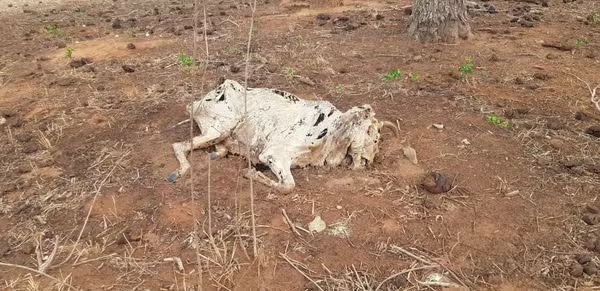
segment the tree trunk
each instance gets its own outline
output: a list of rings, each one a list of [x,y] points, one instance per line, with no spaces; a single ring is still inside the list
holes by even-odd
[[[460,39],[467,39],[471,37],[471,30],[467,20],[467,11],[464,0],[414,0],[412,11],[412,15],[411,24],[409,28],[409,34],[422,43],[429,42],[435,42],[456,43]]]

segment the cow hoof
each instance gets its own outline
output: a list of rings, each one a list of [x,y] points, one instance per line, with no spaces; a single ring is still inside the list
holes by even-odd
[[[177,172],[174,172],[170,174],[169,175],[167,178],[168,181],[172,183],[176,181],[178,174],[177,176]]]

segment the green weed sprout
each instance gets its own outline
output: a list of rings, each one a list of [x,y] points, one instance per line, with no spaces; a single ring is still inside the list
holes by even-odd
[[[65,54],[67,58],[72,58],[73,49],[70,47],[66,47],[65,50]]]
[[[418,78],[418,74],[415,72],[411,73],[409,74],[411,75],[409,75],[412,80],[417,80]]]
[[[467,76],[472,74],[473,65],[471,57],[466,57],[465,59],[465,63],[458,68],[458,70],[460,73],[460,77],[461,81],[468,81],[467,78]]]
[[[287,67],[286,70],[288,74],[288,75],[293,76],[295,73],[295,69],[291,67]]]
[[[178,56],[178,63],[181,65],[185,67],[191,67],[194,63],[194,61],[192,57],[185,54],[186,53],[181,52]]]
[[[501,118],[494,114],[490,114],[486,116],[489,123],[493,123],[493,124],[505,127],[505,128],[508,127],[508,121],[502,121]]]
[[[585,37],[583,36],[579,37],[576,41],[576,46],[581,46],[587,44],[587,41]]]
[[[393,69],[391,72],[383,76],[383,78],[385,81],[389,81],[395,79],[401,78],[402,76],[402,74],[400,70],[398,69]]]

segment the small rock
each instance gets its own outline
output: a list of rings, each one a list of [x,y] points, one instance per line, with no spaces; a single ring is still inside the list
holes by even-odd
[[[600,125],[595,125],[588,127],[585,131],[585,133],[593,136],[596,137],[600,138]]]
[[[596,214],[600,214],[600,209],[599,205],[587,204],[584,209],[584,211],[589,213]]]
[[[16,169],[18,173],[22,174],[31,172],[32,170],[31,166],[27,165],[21,165]]]
[[[321,13],[316,16],[316,18],[319,20],[326,21],[332,18],[331,17],[329,14]]]
[[[82,59],[71,60],[73,61],[69,62],[69,66],[73,68],[78,68],[88,64],[92,63],[92,60],[88,58],[80,58]]]
[[[432,126],[437,129],[443,129],[444,127],[444,125],[442,124],[433,124]]]
[[[57,48],[62,49],[62,48],[66,48],[67,45],[66,42],[62,41],[57,43]]]
[[[38,147],[35,145],[27,145],[22,149],[22,153],[26,154],[30,154],[38,151]]]
[[[585,121],[589,119],[589,116],[585,113],[581,111],[579,111],[575,113],[574,118],[577,120],[581,121]]]
[[[586,224],[591,225],[595,225],[599,223],[600,218],[598,215],[592,214],[587,213],[582,216],[582,219]]]
[[[384,16],[380,14],[378,14],[375,16],[376,20],[383,20],[384,18]]]
[[[412,147],[408,146],[407,146],[403,148],[403,153],[406,158],[412,163],[416,165],[418,162],[416,151]]]
[[[492,62],[496,62],[500,61],[500,59],[496,54],[492,54],[489,59]]]
[[[417,55],[413,57],[413,61],[419,62],[418,61],[422,60],[423,57],[421,55]]]
[[[122,68],[125,72],[130,73],[131,73],[135,72],[135,68],[133,66],[129,65],[123,65]]]
[[[543,81],[551,79],[551,76],[549,74],[540,72],[537,72],[533,74],[533,77],[540,80],[545,80]]]
[[[240,71],[240,67],[236,65],[231,65],[230,68],[230,72],[233,73],[238,73]]]
[[[316,232],[318,233],[323,231],[326,227],[326,223],[322,219],[320,216],[316,216],[312,222],[310,224],[309,222],[308,228],[310,232]]]
[[[9,3],[8,6],[9,8],[13,7],[13,4]]]
[[[30,141],[32,137],[31,134],[25,133],[21,133],[14,135],[14,137],[17,141],[22,142],[26,142]]]
[[[340,210],[344,208],[340,205],[337,205],[336,208],[338,210]]]
[[[524,84],[525,82],[525,80],[521,77],[517,77],[515,80],[515,84],[520,85]]]
[[[502,108],[506,107],[506,102],[503,100],[499,100],[501,101],[496,102],[496,106]]]
[[[548,144],[553,148],[558,150],[562,150],[565,149],[565,144],[560,140],[556,139],[552,139],[548,141]]]
[[[555,130],[559,130],[564,128],[564,126],[562,122],[559,119],[555,118],[551,118],[546,121],[546,126],[548,129]]]
[[[546,58],[551,60],[556,59],[560,58],[559,57],[559,55],[557,54],[552,53],[548,53],[546,56]]]
[[[575,277],[579,277],[583,276],[584,271],[584,267],[580,264],[579,263],[575,263],[571,266],[570,273],[571,275]]]
[[[111,27],[114,29],[121,29],[122,27],[121,21],[118,17],[112,24]]]
[[[575,260],[579,263],[583,265],[587,264],[587,263],[591,262],[592,257],[588,254],[578,254],[575,256]]]
[[[268,64],[267,64],[266,68],[269,73],[274,73],[278,72],[280,67],[278,67],[280,66],[274,63],[270,63]]]
[[[578,167],[582,165],[582,162],[578,160],[564,160],[560,162],[565,168],[573,168]]]
[[[427,175],[424,179],[421,185],[425,190],[433,194],[438,194],[448,192],[451,188],[451,182],[449,178],[446,174],[440,172],[434,171]]]
[[[127,46],[128,49],[133,49],[131,50],[135,49],[136,49],[136,48],[135,44],[131,43],[128,43]]]
[[[588,263],[583,265],[583,269],[584,273],[588,274],[589,275],[593,275],[597,273],[598,271],[597,266],[592,262],[588,262]]]
[[[7,123],[7,122],[6,118],[2,117],[0,117],[0,125],[3,125]]]
[[[584,243],[584,247],[589,250],[592,251],[596,249],[595,239],[594,241],[594,239],[590,239]]]

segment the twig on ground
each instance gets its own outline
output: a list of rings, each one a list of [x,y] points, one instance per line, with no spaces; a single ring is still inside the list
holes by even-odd
[[[39,253],[38,260],[40,264],[38,266],[38,270],[43,273],[45,273],[48,268],[52,263],[57,253],[58,247],[60,240],[60,238],[57,234],[55,237],[54,247],[52,251],[48,257],[45,262],[41,263],[41,257],[42,251],[41,244],[41,240],[40,240],[38,252],[39,250]]]
[[[429,265],[425,266],[417,267],[401,271],[391,275],[380,282],[380,283],[375,289],[375,291],[377,291],[382,287],[384,283],[398,276],[415,271],[428,269],[440,267],[439,265]]]
[[[420,256],[414,254],[408,251],[401,247],[393,245],[391,245],[390,248],[395,251],[400,252],[408,256],[425,264],[430,265],[434,265],[433,263],[426,259]]]
[[[171,127],[174,128],[178,126],[186,123],[191,121],[191,119],[186,119],[186,120],[179,122],[176,124]]]
[[[73,268],[74,267],[85,264],[96,261],[101,260],[103,259],[112,257],[117,255],[117,253],[111,253],[111,254],[95,258],[91,259],[84,260],[73,264]]]
[[[0,266],[3,266],[12,268],[16,268],[29,271],[43,276],[53,280],[57,282],[70,288],[70,289],[79,290],[79,289],[71,285],[45,273],[39,271],[25,266],[14,264],[0,262]]]
[[[290,227],[294,233],[300,237],[301,237],[301,235],[291,220],[288,216],[285,209],[283,208],[281,208],[282,214],[284,217],[286,222]]]
[[[285,254],[281,253],[279,253],[282,258],[296,270],[304,277],[313,283],[319,290],[324,291],[315,281],[303,272],[293,263],[291,261]]]
[[[591,102],[595,104],[596,109],[600,112],[600,98],[598,98],[596,97],[597,89],[600,88],[600,83],[593,88],[591,88],[590,84],[579,77],[571,73],[564,71],[562,71],[574,77],[585,84],[587,86],[588,90],[591,95]]]

